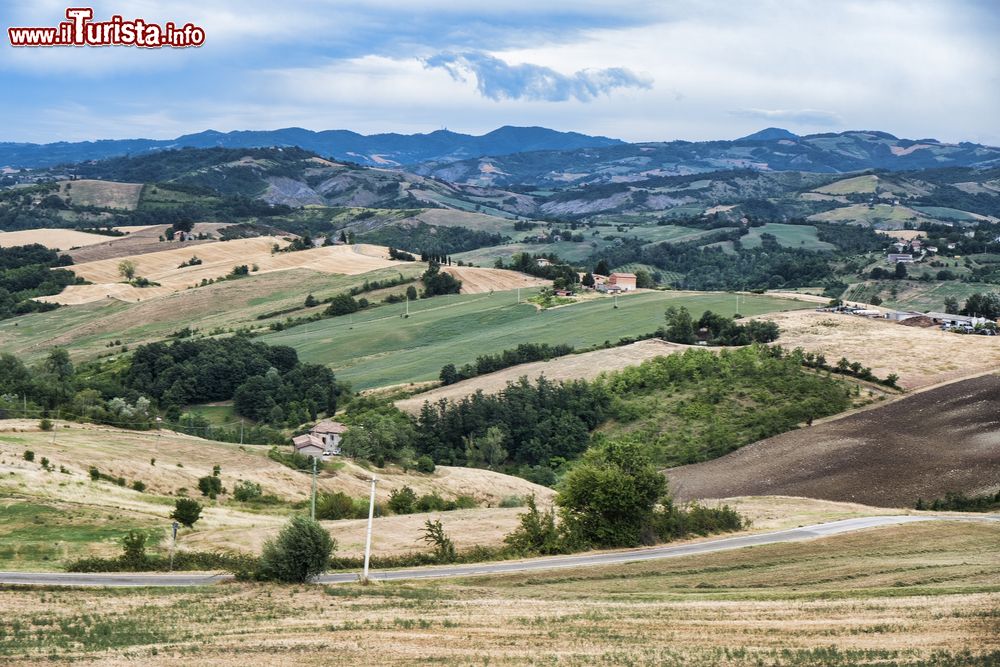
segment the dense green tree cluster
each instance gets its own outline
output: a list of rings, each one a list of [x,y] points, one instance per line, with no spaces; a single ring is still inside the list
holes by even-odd
[[[39,244],[0,248],[0,320],[32,312],[39,312],[54,309],[57,305],[31,300],[35,297],[57,294],[67,286],[79,282],[77,276],[69,270],[54,268],[72,265],[72,259],[67,255],[62,255]]]
[[[424,288],[423,297],[429,297],[446,294],[456,294],[460,292],[463,283],[450,274],[440,270],[440,264],[431,261],[428,268],[421,277]]]
[[[399,248],[405,248],[413,252],[428,255],[447,255],[501,244],[508,239],[500,234],[458,226],[437,226],[421,222],[416,225],[386,225],[363,235],[364,241]]]
[[[482,437],[490,427],[499,427],[505,435],[501,445],[508,453],[509,461],[516,465],[548,466],[554,457],[574,458],[586,449],[590,431],[603,421],[609,398],[601,388],[582,381],[555,383],[541,377],[533,384],[525,378],[508,385],[503,393],[495,395],[475,394],[455,402],[425,403],[417,420],[416,445],[418,453],[428,454],[439,464],[465,464],[468,439]]]
[[[276,424],[299,424],[315,418],[319,412],[334,413],[341,389],[330,370],[324,366],[300,363],[295,350],[289,347],[265,345],[242,336],[223,339],[181,340],[171,344],[155,343],[137,348],[129,368],[122,378],[124,387],[155,399],[163,409],[195,403],[233,399],[237,413],[254,420]]]
[[[739,346],[755,343],[770,343],[778,338],[780,331],[778,325],[770,321],[754,320],[742,324],[733,319],[706,310],[698,321],[694,321],[689,311],[684,307],[679,308],[672,306],[665,311],[666,326],[663,330],[663,338],[671,342],[686,344],[694,344],[699,341],[699,332],[703,333],[708,345]]]
[[[980,293],[971,295],[966,301],[961,313],[967,315],[974,315],[993,320],[1000,319],[1000,292],[992,292],[984,294]]]
[[[501,258],[496,259],[495,268],[506,268],[542,278],[553,280],[557,287],[575,284],[580,282],[580,277],[575,268],[567,264],[554,254],[550,253],[533,254],[529,253],[517,253],[510,258],[509,262],[505,264]],[[538,260],[547,260],[540,265]]]

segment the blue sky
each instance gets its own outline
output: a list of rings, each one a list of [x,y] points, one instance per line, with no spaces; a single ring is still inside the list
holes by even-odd
[[[202,48],[146,50],[125,47],[32,49],[0,48],[0,140],[43,142],[135,137],[168,138],[198,130],[271,129],[290,126],[375,132],[429,132],[443,127],[477,135],[503,125],[539,125],[637,141],[733,138],[773,124],[801,133],[875,128],[908,137],[1000,143],[1000,3],[989,0],[778,0],[628,2],[496,0],[490,3],[384,0],[366,2],[227,0],[103,0],[92,2],[97,20],[116,14],[159,22],[194,23],[207,30]],[[5,0],[2,26],[53,26],[64,17],[65,2]]]

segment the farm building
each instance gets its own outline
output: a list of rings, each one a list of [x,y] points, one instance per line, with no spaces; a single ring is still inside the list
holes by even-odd
[[[636,290],[636,275],[633,273],[623,273],[615,272],[610,275],[607,282],[610,284],[619,286],[624,291]]]
[[[891,253],[887,255],[887,261],[889,264],[906,263],[912,263],[914,260],[912,254],[902,253]]]
[[[341,423],[330,420],[323,420],[314,425],[310,430],[309,434],[315,437],[323,444],[326,449],[328,454],[340,454],[340,444],[342,436],[347,430],[347,426]]]
[[[596,285],[596,290],[600,292],[612,294],[616,294],[625,291],[620,285],[614,284],[610,282],[606,282],[600,283]]]
[[[546,267],[551,265],[553,263],[549,259],[545,258],[537,258],[536,261],[537,266],[542,267]]]
[[[293,446],[296,453],[315,458],[323,458],[326,454],[326,448],[322,440],[311,434],[304,434],[293,438]]]
[[[934,312],[929,312],[925,315],[933,320],[935,324],[950,327],[963,327],[972,328],[978,325],[986,324],[989,320],[984,317],[967,316],[963,315]]]

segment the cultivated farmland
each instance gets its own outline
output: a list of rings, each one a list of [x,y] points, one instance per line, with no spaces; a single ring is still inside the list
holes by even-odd
[[[110,297],[130,301],[141,301],[195,286],[203,280],[214,280],[227,276],[237,265],[258,266],[256,273],[268,273],[296,268],[328,273],[355,275],[396,265],[377,246],[330,246],[295,252],[272,252],[273,245],[285,246],[286,242],[276,237],[258,237],[210,244],[194,248],[182,247],[126,258],[135,263],[137,275],[161,284],[161,288],[137,288],[121,284],[118,259],[108,259],[73,265],[73,272],[97,285],[71,286],[62,293],[45,299],[53,302],[78,304]],[[202,262],[194,266],[180,266],[195,257]]]
[[[650,339],[623,346],[570,355],[550,360],[523,364],[434,389],[396,402],[396,407],[415,415],[427,400],[433,404],[442,399],[454,401],[481,391],[486,395],[501,392],[509,383],[525,377],[532,381],[541,376],[554,381],[577,379],[592,379],[604,372],[619,370],[626,367],[637,365],[651,358],[684,350],[691,347],[667,342],[657,339]]]
[[[409,303],[409,317],[405,317],[403,304],[302,325],[262,337],[266,343],[293,346],[304,361],[327,364],[357,389],[436,379],[442,366],[448,363],[462,364],[473,361],[478,355],[502,351],[526,342],[555,344],[564,343],[583,348],[655,331],[663,322],[663,312],[669,305],[684,306],[697,314],[709,309],[726,316],[735,313],[735,298],[733,294],[656,291],[619,297],[617,310],[611,297],[593,299],[563,307],[539,311],[533,304],[517,303],[514,292],[497,292],[491,295],[449,295]],[[808,308],[809,303],[760,295],[741,297],[740,310],[744,315]],[[528,296],[528,291],[522,291],[522,300]]]
[[[787,349],[800,347],[807,351],[825,354],[828,363],[835,364],[842,356],[872,368],[876,375],[883,378],[892,373],[898,374],[900,386],[911,389],[960,378],[1000,367],[1000,347],[992,337],[959,335],[932,328],[907,327],[891,321],[823,312],[802,311],[766,315],[761,318],[776,322],[782,330],[778,343]]]
[[[194,662],[245,667],[290,662],[301,665],[422,664],[559,665],[630,664],[687,665],[820,665],[834,667],[863,664],[989,666],[1000,656],[996,610],[1000,603],[996,525],[937,522],[879,529],[809,541],[626,565],[470,578],[466,580],[303,587],[294,589],[248,584],[185,590],[156,589],[0,591],[0,612],[11,630],[0,641],[0,654],[8,665],[31,666],[53,657],[107,666],[137,660],[154,667]]]
[[[134,210],[137,206],[143,185],[139,183],[127,183],[86,179],[70,181],[59,182],[60,187],[59,194],[63,199],[77,206],[89,206],[101,208],[129,210]]]
[[[102,235],[83,232],[67,229],[34,229],[30,230],[7,232],[0,232],[0,247],[9,247],[35,244],[39,244],[55,250],[67,251],[71,248],[93,245],[108,241],[109,237]]]
[[[791,495],[884,506],[912,506],[920,498],[933,499],[953,490],[971,494],[995,492],[1000,486],[1000,449],[995,417],[1000,406],[1000,375],[988,375],[924,391],[883,405],[754,443],[719,459],[666,471],[675,496],[682,500],[750,495]]]

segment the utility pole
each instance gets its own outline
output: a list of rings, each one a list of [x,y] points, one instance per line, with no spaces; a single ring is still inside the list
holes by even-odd
[[[244,421],[245,420],[241,419],[240,424],[240,445],[243,445],[244,441]]]
[[[519,286],[517,289],[517,303],[519,304],[521,300],[520,297],[520,292],[521,288]]]
[[[405,313],[407,318],[409,313],[408,310],[408,304],[409,302],[408,295],[406,295],[405,302]]]
[[[313,456],[312,477],[311,502],[311,517],[314,521],[316,517],[316,488],[317,466],[317,458]]]
[[[369,580],[368,576],[370,559],[372,528],[375,499],[376,479],[373,475],[371,480],[370,503],[366,538],[364,564],[362,579],[362,583],[367,584]]]
[[[179,525],[175,520],[172,524],[172,539],[170,553],[170,561],[169,570],[172,571],[174,560],[174,554],[176,543],[177,532],[179,527]]]

